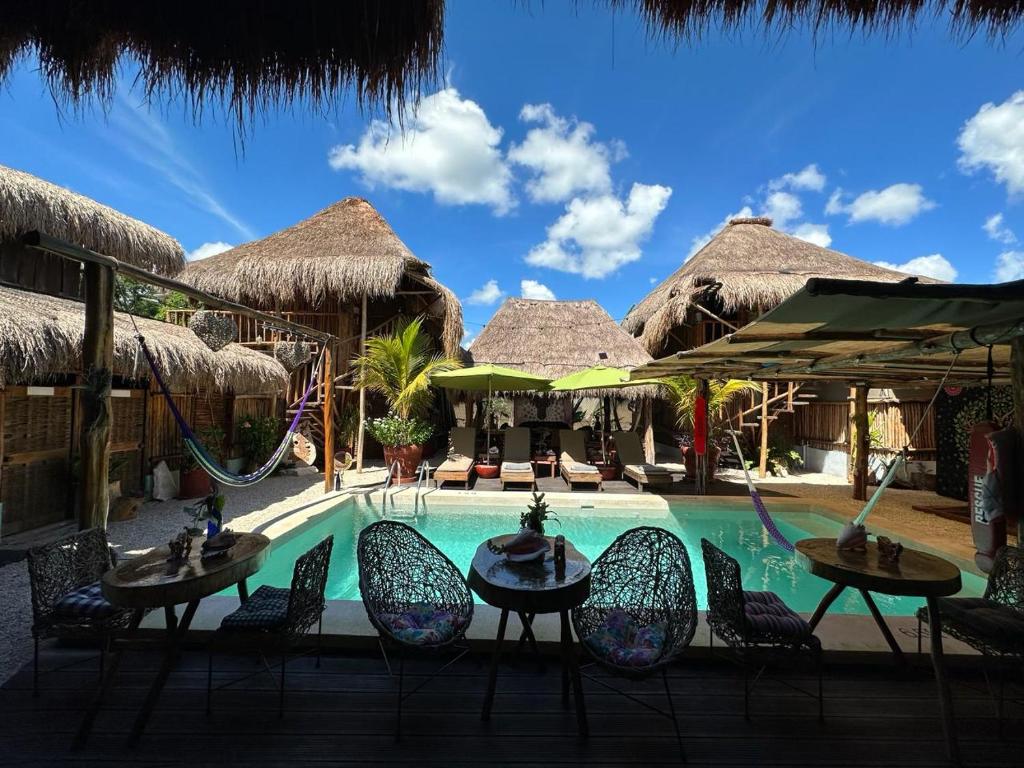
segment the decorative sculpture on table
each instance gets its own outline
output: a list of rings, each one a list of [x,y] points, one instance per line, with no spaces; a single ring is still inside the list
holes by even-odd
[[[188,527],[186,527],[176,537],[168,542],[168,546],[170,551],[170,556],[167,561],[173,563],[180,563],[188,560],[191,552],[193,538]]]
[[[879,564],[889,566],[897,565],[903,549],[902,543],[892,541],[887,537],[878,535],[877,539]]]
[[[866,549],[868,532],[863,524],[858,524],[854,521],[846,524],[837,538],[836,544],[836,548],[841,551],[865,551]]]

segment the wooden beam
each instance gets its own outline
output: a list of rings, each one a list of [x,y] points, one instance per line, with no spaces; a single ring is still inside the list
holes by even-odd
[[[858,383],[853,388],[853,409],[851,423],[851,457],[853,465],[853,499],[860,501],[867,501],[868,464],[870,444],[868,422],[868,384]]]
[[[643,418],[645,426],[643,441],[643,445],[645,460],[649,463],[654,463],[655,459],[655,446],[653,426],[653,400],[649,397],[645,397],[643,401]]]
[[[335,433],[333,419],[334,395],[334,361],[332,344],[328,343],[325,348],[324,355],[324,369],[322,373],[324,387],[323,404],[324,454],[324,489],[325,493],[333,490],[335,442]]]
[[[113,363],[114,295],[114,269],[95,262],[85,262],[85,320],[82,356],[84,383],[81,393],[80,468],[81,466],[78,524],[80,530],[96,527],[105,528],[109,502],[108,495],[111,415],[110,396]]]
[[[696,310],[708,315],[714,320],[730,328],[734,331],[740,330],[737,326],[722,318],[701,305],[691,301],[691,306],[695,308]]]
[[[847,332],[839,331],[816,331],[787,333],[786,332],[747,333],[738,336],[731,334],[725,338],[727,344],[754,343],[766,343],[796,341],[912,341],[930,338],[935,335],[934,331],[929,331],[918,329],[906,329],[892,330],[882,329],[868,332],[856,331]]]
[[[364,388],[359,388],[359,420],[357,440],[357,446],[356,467],[358,473],[363,471],[365,437],[365,416],[366,392]],[[364,355],[366,350],[368,312],[368,297],[364,292],[361,302],[361,312],[360,355]]]
[[[769,426],[769,415],[768,410],[769,406],[768,383],[762,381],[761,388],[760,423],[760,452],[758,472],[759,478],[763,479],[767,477],[767,469]]]

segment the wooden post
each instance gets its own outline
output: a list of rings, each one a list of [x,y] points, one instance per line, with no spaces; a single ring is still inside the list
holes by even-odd
[[[853,467],[853,496],[854,500],[867,501],[868,462],[869,454],[868,407],[868,384],[860,383],[853,388],[853,416],[851,424],[851,455]]]
[[[655,463],[655,446],[653,426],[653,400],[649,397],[645,397],[643,401],[643,419],[645,426],[643,444],[645,459],[648,463]]]
[[[365,436],[365,416],[366,394],[365,389],[359,388],[359,422],[357,440],[356,470],[361,473],[363,469]],[[360,356],[366,353],[366,343],[368,315],[368,305],[367,294],[362,295],[361,311]]]
[[[1011,341],[1011,372],[1012,394],[1014,409],[1014,423],[1019,435],[1024,435],[1024,337],[1018,336]],[[1018,546],[1024,546],[1024,515],[1018,518]]]
[[[85,263],[85,322],[82,355],[84,385],[81,391],[80,474],[80,504],[78,524],[80,530],[106,526],[108,507],[108,477],[110,450],[109,442],[111,421],[110,396],[113,360],[113,301],[114,273],[111,268],[94,263]]]
[[[335,437],[333,415],[335,384],[333,351],[331,342],[327,342],[324,354],[324,362],[323,379],[324,385],[323,408],[324,452],[324,493],[333,491],[334,469]]]
[[[708,494],[708,487],[714,472],[713,457],[711,453],[711,426],[709,406],[710,394],[710,385],[708,379],[697,379],[697,396],[703,398],[702,415],[694,412],[694,421],[695,425],[698,419],[703,418],[703,422],[706,426],[703,437],[703,461],[700,454],[695,455],[695,466],[696,470],[695,483],[695,495],[704,495]],[[693,446],[695,454],[697,447],[696,441]]]
[[[760,420],[760,452],[758,474],[760,479],[767,478],[768,441],[769,433],[769,421],[768,402],[769,398],[767,382],[762,382],[761,387]]]

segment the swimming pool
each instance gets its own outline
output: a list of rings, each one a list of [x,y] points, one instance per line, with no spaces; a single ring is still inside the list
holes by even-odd
[[[706,538],[740,561],[745,589],[775,591],[796,611],[812,612],[831,584],[807,573],[792,557],[771,542],[748,504],[728,503],[671,503],[661,509],[564,507],[551,503],[562,523],[548,526],[548,533],[562,533],[584,554],[594,560],[621,532],[639,525],[652,525],[670,530],[682,539],[690,555],[699,607],[706,608],[706,583],[699,539]],[[296,558],[332,532],[335,537],[326,598],[337,600],[359,600],[356,547],[359,531],[381,517],[379,506],[362,498],[346,500],[333,509],[276,538],[265,566],[250,581],[250,589],[263,584],[288,587]],[[481,498],[478,504],[447,504],[425,498],[415,519],[401,517],[447,554],[465,574],[478,544],[490,537],[516,530],[523,503],[510,504],[504,499],[496,502]],[[811,536],[836,536],[842,525],[821,513],[772,510],[779,529],[792,541]],[[879,610],[888,615],[911,615],[923,603],[922,599],[876,595]],[[864,614],[868,611],[857,592],[847,589],[830,610],[839,613]],[[984,579],[965,571],[963,595],[980,595],[984,590]]]

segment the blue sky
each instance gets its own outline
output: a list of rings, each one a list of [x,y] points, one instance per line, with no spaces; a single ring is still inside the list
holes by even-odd
[[[617,320],[732,213],[772,214],[781,228],[854,255],[966,282],[1024,278],[1024,81],[1019,76],[1021,36],[1000,44],[951,42],[944,26],[926,25],[892,40],[836,33],[816,41],[799,32],[778,40],[750,30],[678,47],[649,40],[637,18],[585,5],[454,1],[448,4],[444,80],[404,122],[405,136],[348,103],[328,116],[312,116],[299,109],[272,114],[255,124],[242,152],[237,152],[232,125],[211,109],[197,127],[180,103],[150,110],[125,86],[109,108],[61,115],[33,68],[24,65],[0,95],[0,162],[66,185],[165,230],[198,255],[268,234],[350,194],[368,197],[408,245],[464,300],[468,334],[475,334],[507,294],[597,299]]]

